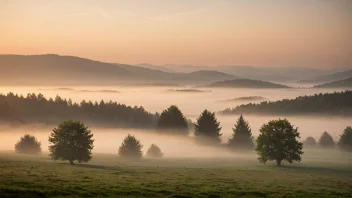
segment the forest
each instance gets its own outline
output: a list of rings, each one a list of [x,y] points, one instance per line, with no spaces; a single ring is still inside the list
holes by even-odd
[[[300,96],[293,99],[285,99],[278,101],[271,102],[266,101],[259,103],[251,103],[243,105],[238,106],[234,108],[227,108],[219,113],[226,115],[231,114],[238,114],[242,113],[251,114],[283,115],[323,115],[346,116],[352,116],[352,91],[343,91],[345,92],[323,93],[317,94],[310,96]]]
[[[158,115],[147,112],[143,107],[133,106],[135,107],[128,106],[111,101],[106,102],[102,100],[99,102],[86,101],[84,100],[79,103],[74,102],[70,99],[65,99],[58,96],[47,99],[41,94],[37,95],[33,93],[25,96],[9,93],[5,95],[0,94],[0,121],[21,124],[34,123],[55,124],[62,121],[71,119],[76,120],[81,120],[92,125],[127,128],[129,127],[138,128],[154,128]]]

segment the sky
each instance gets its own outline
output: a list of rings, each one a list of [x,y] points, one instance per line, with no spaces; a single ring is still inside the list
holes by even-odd
[[[168,64],[183,64],[208,66],[227,65],[275,66],[280,67],[288,66],[326,68],[352,68],[352,0],[188,0],[51,0],[0,0],[0,54],[54,54],[78,56],[102,61],[131,64],[148,63],[159,65]]]

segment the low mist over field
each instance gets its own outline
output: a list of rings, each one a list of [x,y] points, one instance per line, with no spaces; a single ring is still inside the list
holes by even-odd
[[[246,104],[246,101],[239,101],[228,103],[219,103],[218,101],[234,98],[250,96],[259,96],[267,98],[272,101],[306,95],[310,95],[322,92],[333,92],[337,89],[286,89],[272,90],[268,89],[264,90],[248,89],[212,89],[211,91],[194,93],[165,92],[165,90],[172,89],[167,87],[130,87],[119,86],[115,87],[0,87],[0,92],[4,94],[11,92],[25,96],[29,93],[41,93],[47,98],[51,97],[54,98],[58,95],[66,99],[70,98],[75,102],[80,102],[81,100],[92,101],[108,100],[116,101],[122,104],[143,106],[149,112],[161,112],[169,106],[173,104],[177,105],[187,118],[195,122],[200,113],[205,109],[216,112],[229,107],[234,107],[241,104]],[[153,129],[147,130],[135,129],[101,128],[103,127],[94,128],[93,125],[92,131],[96,140],[95,145],[94,152],[105,153],[116,153],[118,147],[121,143],[124,137],[129,133],[134,135],[141,140],[145,150],[151,143],[156,143],[165,150],[165,155],[174,157],[187,155],[188,156],[215,156],[220,154],[212,155],[212,149],[206,151],[202,148],[195,146],[193,141],[188,139],[164,136],[154,133]],[[324,131],[328,131],[333,137],[336,142],[340,135],[346,127],[351,125],[351,118],[323,116],[258,116],[252,115],[244,115],[245,119],[249,122],[254,137],[258,136],[260,127],[265,123],[271,120],[279,118],[287,118],[294,126],[298,127],[302,142],[306,137],[311,136],[317,140]],[[50,133],[55,126],[46,126],[38,123],[35,127],[31,126],[16,126],[16,127],[1,125],[1,139],[4,143],[0,145],[0,150],[13,150],[15,142],[24,134],[28,133],[36,135],[38,139],[42,142],[43,150],[47,150],[48,141],[48,137]],[[216,115],[222,128],[222,143],[227,143],[229,137],[232,133],[232,129],[239,115],[234,115],[228,116]],[[94,92],[94,90],[115,90],[119,92]],[[181,142],[185,144],[181,149],[175,149]],[[93,90],[82,93],[75,90]],[[229,155],[225,152],[221,152],[221,155]],[[193,136],[193,130],[189,135]]]

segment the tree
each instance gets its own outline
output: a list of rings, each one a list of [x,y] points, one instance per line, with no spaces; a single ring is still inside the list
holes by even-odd
[[[75,159],[80,163],[83,162],[88,162],[92,158],[91,153],[93,146],[94,140],[92,139],[93,135],[89,129],[82,122],[78,121],[68,120],[70,121],[65,121],[60,124],[55,128],[53,130],[49,137],[49,141],[52,145],[49,146],[50,155],[53,160],[68,160],[72,165]]]
[[[135,136],[128,134],[128,136],[126,136],[118,150],[118,154],[120,157],[129,158],[134,159],[132,158],[138,159],[142,158],[143,153],[142,152],[143,145],[140,142],[140,141],[135,138]]]
[[[335,144],[332,137],[329,133],[325,131],[321,136],[319,140],[319,145],[322,147],[327,148],[331,148],[335,146]]]
[[[215,116],[215,113],[213,113],[205,109],[197,119],[197,121],[195,125],[195,130],[194,132],[195,136],[206,143],[220,143],[221,141],[221,136],[222,134],[220,133],[221,129],[220,124],[217,120]]]
[[[346,128],[343,133],[340,137],[338,144],[340,148],[346,151],[352,151],[352,129],[350,126]]]
[[[179,110],[177,106],[173,105],[167,109],[162,112],[157,122],[156,130],[160,132],[167,132],[182,135],[188,135],[188,126],[186,118],[185,118],[180,110]]]
[[[307,147],[315,147],[317,144],[316,140],[312,137],[308,136],[310,137],[307,137],[305,141],[303,143],[304,146]]]
[[[20,138],[20,139],[15,145],[15,151],[19,153],[30,154],[39,154],[41,151],[41,142],[38,141],[35,136],[34,136],[27,134]]]
[[[230,148],[235,149],[240,149],[251,150],[254,148],[253,137],[251,131],[251,129],[248,123],[243,117],[242,115],[241,115],[234,126],[233,130],[233,134],[230,136],[228,144]]]
[[[156,144],[152,144],[149,148],[147,152],[146,151],[146,155],[147,157],[158,158],[163,157],[163,154],[161,150]]]
[[[277,120],[273,120],[262,126],[260,130],[260,134],[257,139],[257,145],[256,150],[259,156],[258,161],[265,163],[268,161],[276,160],[277,166],[281,166],[281,163],[284,159],[290,163],[294,161],[301,161],[302,149],[302,145],[297,139],[301,137],[298,131],[298,128],[294,128],[288,120],[284,119],[284,120],[279,119]]]

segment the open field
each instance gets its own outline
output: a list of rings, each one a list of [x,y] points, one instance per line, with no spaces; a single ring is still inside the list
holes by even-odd
[[[47,153],[37,156],[22,155],[7,151],[0,152],[0,197],[70,197],[74,196],[87,197],[95,197],[99,196],[106,197],[330,197],[352,197],[352,158],[350,153],[335,151],[307,151],[303,156],[303,162],[291,164],[285,163],[283,167],[276,167],[271,163],[265,165],[257,162],[254,154],[229,158],[177,158],[153,159],[144,159],[140,161],[123,161],[113,154],[93,154],[93,160],[86,164],[71,165],[67,162],[54,162],[50,160]]]

